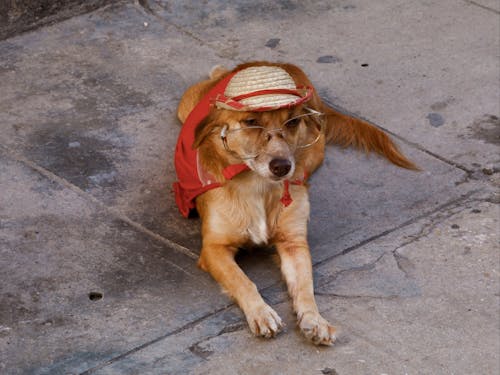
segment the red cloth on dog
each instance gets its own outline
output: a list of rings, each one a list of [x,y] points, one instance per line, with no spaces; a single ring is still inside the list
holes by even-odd
[[[221,187],[221,183],[206,181],[202,181],[198,163],[198,151],[193,146],[195,139],[195,129],[208,114],[214,102],[218,96],[223,94],[227,84],[235,73],[229,75],[216,84],[202,99],[190,113],[182,127],[177,143],[174,157],[175,161],[175,167],[178,179],[173,185],[175,195],[176,203],[181,213],[184,217],[188,217],[191,210],[195,208],[195,198],[199,195],[211,189]],[[230,179],[249,168],[244,164],[235,164],[224,169],[223,174],[226,179]]]

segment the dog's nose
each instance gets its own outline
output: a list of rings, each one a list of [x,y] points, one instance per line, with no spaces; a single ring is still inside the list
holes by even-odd
[[[290,170],[292,165],[290,161],[286,159],[274,159],[269,163],[269,167],[271,171],[274,175],[278,177],[282,177],[286,175]]]

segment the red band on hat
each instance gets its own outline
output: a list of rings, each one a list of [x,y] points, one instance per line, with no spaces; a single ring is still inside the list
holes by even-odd
[[[272,110],[280,108],[288,108],[302,103],[308,101],[311,97],[314,90],[310,87],[300,87],[296,90],[290,89],[270,89],[260,90],[240,95],[230,98],[222,94],[218,95],[216,99],[216,103],[218,102],[224,104],[237,110],[244,110],[247,108],[253,111],[263,111]],[[286,94],[296,96],[297,100],[285,104],[272,106],[250,107],[240,102],[242,100],[253,97],[267,95],[271,95],[273,94]],[[302,90],[303,94],[300,94]]]
[[[260,90],[248,93],[233,97],[231,99],[235,101],[239,101],[248,98],[262,95],[277,94],[289,94],[295,96],[302,97],[298,91],[297,90],[289,89],[263,89],[265,90]]]

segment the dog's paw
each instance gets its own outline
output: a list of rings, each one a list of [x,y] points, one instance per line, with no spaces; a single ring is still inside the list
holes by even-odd
[[[268,305],[265,304],[254,309],[250,312],[247,312],[246,316],[250,329],[254,335],[269,338],[275,337],[282,329],[285,326],[278,314]]]
[[[298,324],[301,330],[305,337],[311,341],[316,345],[325,345],[332,346],[336,338],[335,333],[336,329],[327,322],[322,316],[317,313],[308,311],[302,314],[298,317]]]

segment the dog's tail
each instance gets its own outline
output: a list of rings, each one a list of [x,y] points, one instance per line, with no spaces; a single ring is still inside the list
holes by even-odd
[[[326,141],[335,144],[345,147],[352,146],[366,152],[374,152],[384,157],[397,166],[412,170],[421,170],[414,163],[409,160],[401,153],[396,145],[386,133],[374,126],[362,120],[339,112],[324,104],[323,112],[326,116]]]

